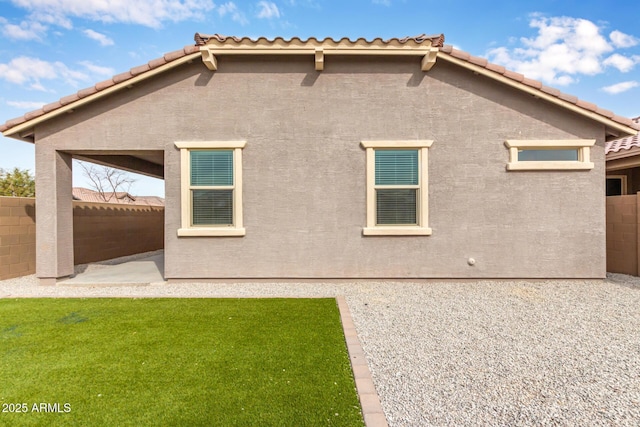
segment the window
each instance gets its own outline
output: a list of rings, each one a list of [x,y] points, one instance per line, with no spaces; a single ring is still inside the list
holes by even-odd
[[[204,141],[200,142],[176,142],[175,144],[181,151],[181,227],[178,231],[178,236],[245,236],[242,217],[242,150],[245,145],[245,141]]]
[[[430,235],[432,231],[428,226],[428,181],[427,177],[428,159],[428,149],[434,141],[418,140],[420,141],[362,141],[361,145],[366,149],[367,215],[367,224],[363,231],[363,235]]]
[[[505,145],[509,148],[510,158],[506,170],[586,170],[591,169],[595,166],[590,160],[590,147],[595,144],[595,140],[506,140]]]
[[[606,196],[611,196],[626,195],[627,183],[627,179],[626,175],[607,175],[606,178]]]

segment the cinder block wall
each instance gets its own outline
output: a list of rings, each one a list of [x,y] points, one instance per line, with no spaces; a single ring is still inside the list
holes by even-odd
[[[0,197],[0,280],[31,274],[35,272],[35,198]]]
[[[606,198],[606,225],[607,271],[610,272],[634,275],[638,276],[638,234],[640,219],[638,216],[638,197],[635,195],[613,196]]]
[[[145,252],[162,249],[164,244],[164,207],[158,207],[80,202],[74,202],[73,214],[74,240],[74,264],[80,264],[98,261]]]
[[[162,249],[164,245],[164,207],[157,207],[78,202],[73,202],[74,248],[74,263],[79,264],[100,261],[128,255]],[[0,197],[0,280],[3,280],[35,273],[35,198]]]

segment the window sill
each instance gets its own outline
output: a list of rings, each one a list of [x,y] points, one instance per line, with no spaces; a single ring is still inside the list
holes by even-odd
[[[393,226],[391,227],[367,227],[363,228],[363,235],[381,236],[404,235],[408,236],[411,235],[432,235],[432,229],[427,227],[407,226]]]
[[[589,170],[594,168],[594,163],[590,162],[564,161],[524,161],[520,162],[507,163],[507,170]]]
[[[200,227],[198,228],[195,227],[191,228],[181,228],[177,230],[177,235],[182,237],[199,236],[244,236],[246,233],[245,228],[228,228]]]

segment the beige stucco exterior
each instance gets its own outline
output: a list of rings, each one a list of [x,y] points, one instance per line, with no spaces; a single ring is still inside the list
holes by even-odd
[[[438,62],[427,72],[422,71],[420,57],[335,56],[317,72],[313,61],[303,56],[245,56],[217,57],[217,71],[211,72],[200,60],[180,66],[35,127],[38,195],[49,195],[38,199],[38,277],[51,278],[72,274],[73,256],[69,251],[70,221],[59,216],[71,211],[70,158],[66,153],[89,150],[163,150],[165,159],[165,275],[166,279],[243,278],[599,278],[605,277],[604,125],[444,60]],[[428,157],[428,206],[430,235],[402,236],[369,236],[362,233],[367,224],[366,155],[361,141],[431,140]],[[243,236],[177,236],[181,225],[181,159],[177,141],[246,141],[242,152]],[[588,170],[508,171],[508,140],[566,140],[570,139],[596,140],[589,153],[594,167]]]

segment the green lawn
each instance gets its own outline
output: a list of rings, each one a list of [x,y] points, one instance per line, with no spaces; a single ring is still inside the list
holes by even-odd
[[[14,299],[0,301],[0,419],[0,425],[72,425],[113,426],[117,425],[214,426],[317,426],[322,425],[359,426],[363,423],[335,299]],[[17,410],[17,403],[26,413],[5,412]],[[56,412],[37,412],[37,408]]]

